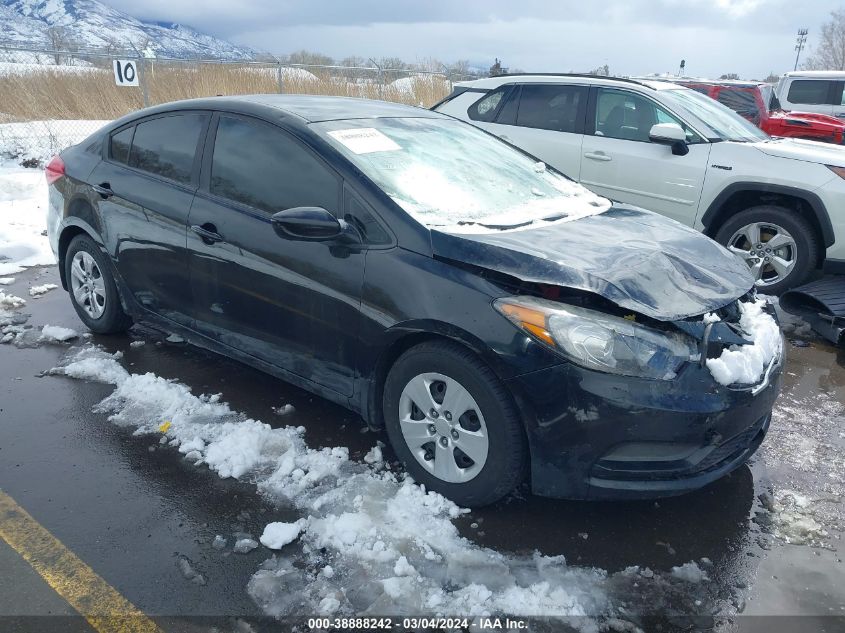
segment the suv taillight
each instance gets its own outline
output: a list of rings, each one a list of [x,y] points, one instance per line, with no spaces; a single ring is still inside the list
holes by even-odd
[[[45,174],[48,185],[52,184],[65,175],[65,165],[60,156],[56,155],[50,160],[45,169]]]

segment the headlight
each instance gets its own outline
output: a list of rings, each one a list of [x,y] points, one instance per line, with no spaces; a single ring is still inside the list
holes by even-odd
[[[672,380],[681,365],[697,357],[698,350],[694,339],[680,333],[669,333],[646,327],[629,320],[574,306],[532,297],[511,297],[495,300],[494,307],[519,327],[553,348],[578,365],[602,372],[664,380]]]

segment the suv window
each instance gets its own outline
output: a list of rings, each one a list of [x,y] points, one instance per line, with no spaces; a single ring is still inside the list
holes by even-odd
[[[652,126],[658,123],[675,123],[685,130],[689,143],[700,142],[700,137],[690,130],[687,125],[646,97],[626,90],[599,88],[596,104],[595,125],[595,135],[619,139],[646,142],[650,142],[649,135]]]
[[[588,92],[587,87],[572,85],[547,85],[523,84],[516,122],[518,126],[542,129],[563,132],[580,132],[581,124],[583,120]]]
[[[129,155],[129,166],[182,183],[190,183],[196,150],[206,119],[206,114],[177,114],[157,118],[139,123],[136,128]]]
[[[120,163],[127,164],[128,162],[131,144],[135,126],[131,126],[112,135],[110,139],[109,155],[112,160]]]
[[[510,86],[505,86],[487,94],[469,107],[467,112],[470,119],[483,122],[491,122],[494,120],[505,95],[510,90]]]
[[[756,92],[751,89],[736,89],[723,87],[719,92],[716,100],[728,107],[755,124],[759,124],[760,120],[760,112],[756,96]]]
[[[299,206],[321,207],[337,215],[339,206],[340,186],[338,179],[330,170],[304,147],[283,131],[268,124],[221,116],[219,120],[212,160],[210,186],[211,193],[271,213]]]
[[[790,85],[787,98],[788,102],[799,104],[817,105],[829,103],[829,95],[832,82],[827,80],[794,80]]]

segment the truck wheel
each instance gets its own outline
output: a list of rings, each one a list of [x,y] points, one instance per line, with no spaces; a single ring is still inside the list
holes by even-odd
[[[755,278],[758,290],[763,293],[777,295],[804,282],[816,266],[819,249],[818,239],[811,225],[800,215],[783,207],[763,205],[746,209],[730,217],[716,233],[715,240],[746,262]]]
[[[383,411],[386,428],[392,447],[414,480],[464,506],[477,507],[493,503],[512,491],[525,477],[528,455],[523,424],[510,395],[489,367],[470,351],[449,342],[430,342],[415,346],[401,355],[389,372],[384,386]]]

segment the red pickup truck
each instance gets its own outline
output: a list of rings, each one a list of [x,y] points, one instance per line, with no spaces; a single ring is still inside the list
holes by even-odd
[[[829,115],[801,112],[785,112],[780,109],[780,105],[770,85],[765,83],[719,80],[679,79],[662,79],[681,84],[704,94],[730,108],[759,127],[771,136],[792,137],[842,144],[845,136],[845,121]]]

